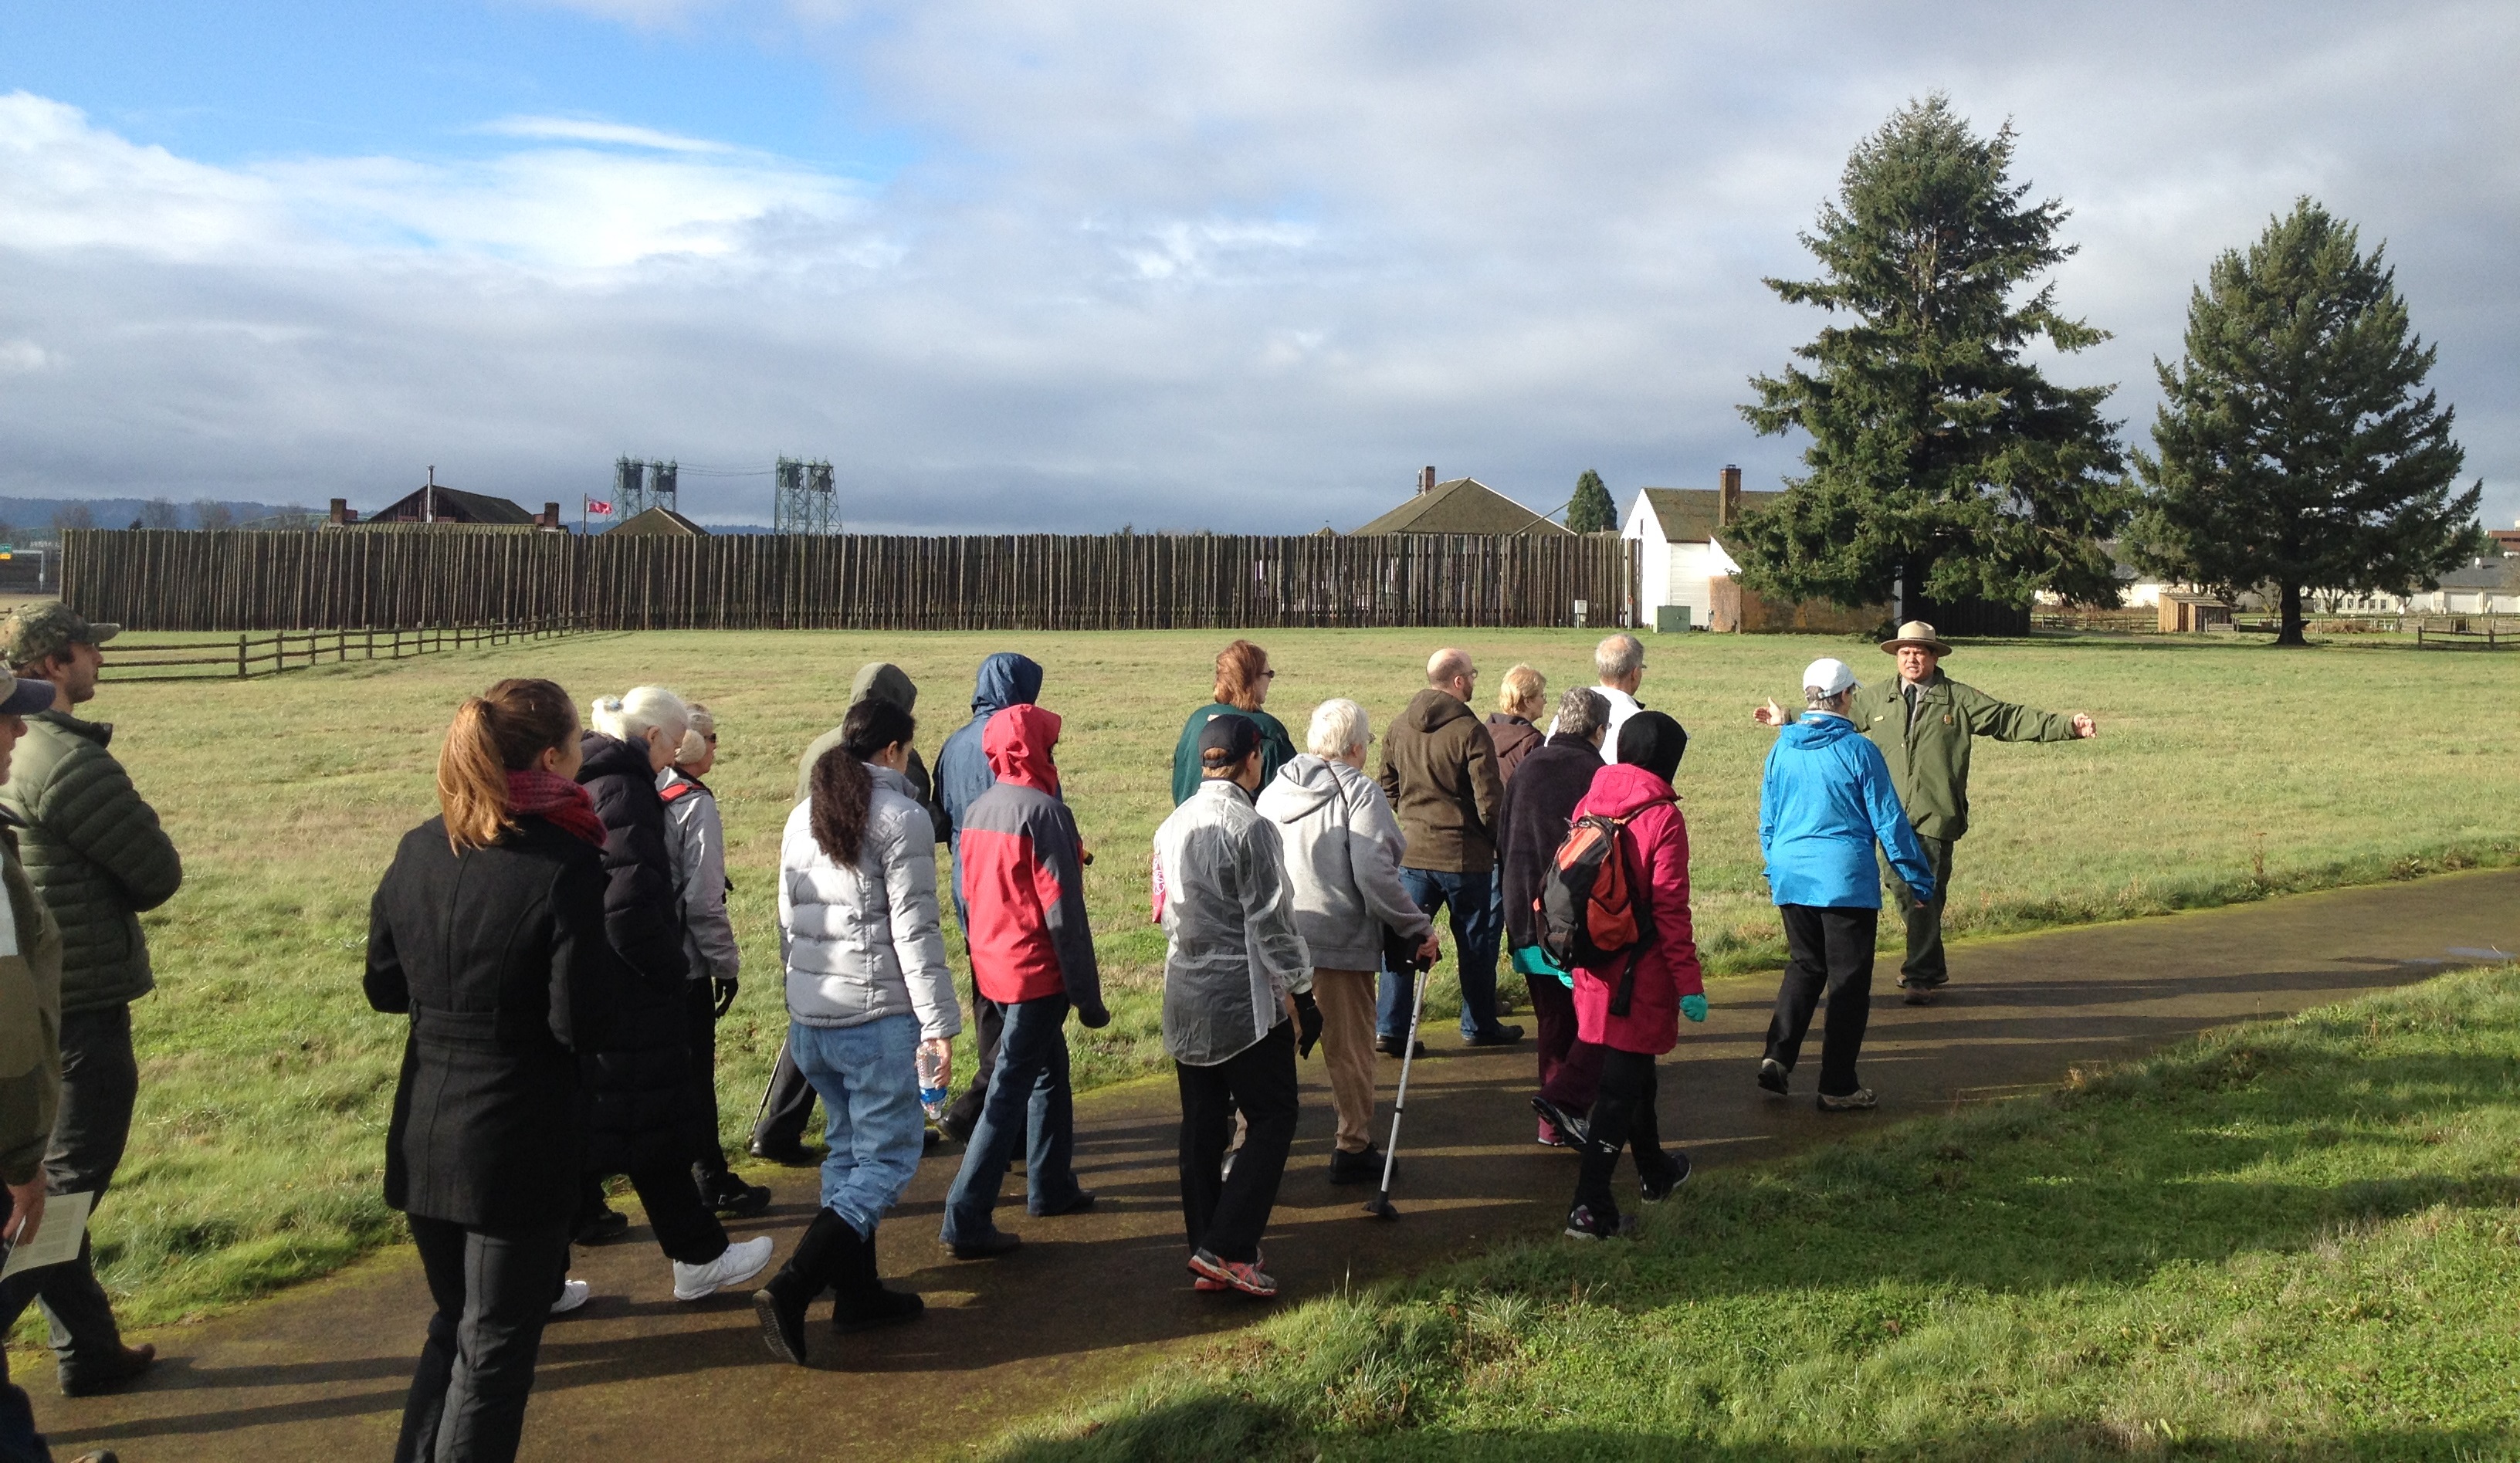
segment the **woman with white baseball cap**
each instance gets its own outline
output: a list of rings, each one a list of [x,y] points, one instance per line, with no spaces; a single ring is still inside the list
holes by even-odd
[[[1935,881],[1890,777],[1884,755],[1846,716],[1857,681],[1852,668],[1839,659],[1822,658],[1804,671],[1805,715],[1783,728],[1766,762],[1759,833],[1773,899],[1782,916],[1789,953],[1756,1081],[1765,1091],[1783,1097],[1790,1078],[1823,986],[1829,995],[1817,1104],[1823,1111],[1867,1110],[1876,1105],[1875,1095],[1857,1082],[1856,1063],[1867,1026],[1881,893],[1873,853],[1877,841],[1895,871],[1920,901],[1930,899]]]

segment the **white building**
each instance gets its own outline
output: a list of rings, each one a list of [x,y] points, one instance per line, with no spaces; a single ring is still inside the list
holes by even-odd
[[[2474,559],[2470,566],[2441,575],[2439,589],[2418,592],[2407,598],[2407,607],[2413,612],[2445,614],[2520,614],[2520,555]]]
[[[1734,521],[1745,508],[1762,508],[1783,495],[1779,492],[1743,492],[1738,467],[1729,466],[1722,469],[1718,489],[1641,488],[1622,523],[1621,536],[1639,544],[1640,626],[1659,628],[1672,621],[1661,612],[1667,608],[1686,608],[1688,629],[1709,629],[1714,617],[1714,581],[1732,575],[1739,566],[1721,543],[1721,530]]]

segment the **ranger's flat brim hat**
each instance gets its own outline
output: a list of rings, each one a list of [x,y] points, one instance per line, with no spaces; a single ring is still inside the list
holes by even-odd
[[[1934,627],[1929,623],[1921,621],[1909,621],[1900,625],[1894,637],[1882,643],[1880,648],[1886,653],[1895,653],[1903,647],[1913,646],[1927,650],[1938,656],[1953,654],[1953,646],[1939,640]]]

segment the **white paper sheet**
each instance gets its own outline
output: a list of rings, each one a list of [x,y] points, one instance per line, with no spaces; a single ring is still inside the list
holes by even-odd
[[[32,1243],[18,1245],[11,1250],[5,1268],[0,1268],[0,1279],[24,1270],[56,1264],[74,1259],[79,1250],[94,1198],[93,1193],[83,1192],[49,1196],[37,1233]]]

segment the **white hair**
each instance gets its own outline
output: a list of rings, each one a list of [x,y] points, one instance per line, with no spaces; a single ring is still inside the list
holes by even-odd
[[[1313,713],[1307,736],[1307,752],[1326,758],[1334,758],[1365,748],[1372,739],[1369,713],[1358,703],[1348,698],[1333,698],[1320,704]]]
[[[1619,633],[1607,637],[1598,643],[1594,653],[1594,663],[1598,678],[1605,682],[1623,679],[1642,666],[1644,650],[1641,641],[1633,635]]]
[[[618,696],[599,697],[593,704],[588,726],[597,732],[626,741],[642,741],[650,729],[662,731],[669,745],[679,746],[691,723],[690,711],[678,695],[660,687],[641,685]]]
[[[675,757],[677,763],[695,763],[706,755],[709,736],[715,732],[714,719],[707,707],[699,703],[686,703],[687,726]]]

